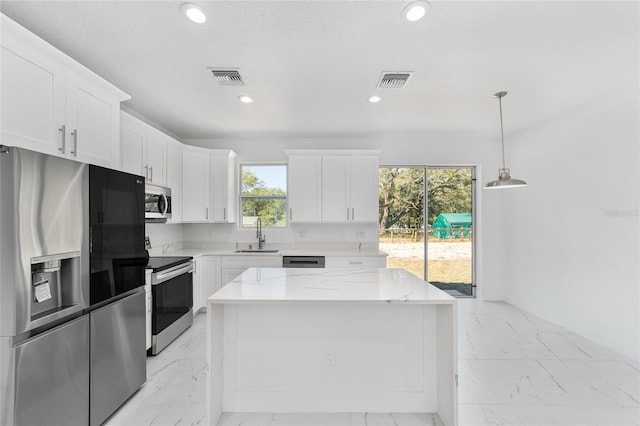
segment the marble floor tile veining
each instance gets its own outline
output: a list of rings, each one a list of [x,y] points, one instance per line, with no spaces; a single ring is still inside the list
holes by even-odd
[[[458,304],[459,324],[459,425],[466,426],[506,425],[523,426],[640,426],[640,364],[584,338],[506,303],[461,299]],[[128,402],[107,421],[107,426],[188,425],[209,425],[206,409],[205,364],[206,340],[206,315],[198,314],[190,328],[157,356],[147,358],[147,382]],[[358,413],[225,413],[218,424],[226,426],[441,426],[440,418],[427,414],[392,413],[388,414]]]

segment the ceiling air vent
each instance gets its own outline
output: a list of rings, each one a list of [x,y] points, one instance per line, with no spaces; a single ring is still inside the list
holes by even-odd
[[[412,73],[410,72],[384,72],[382,75],[377,87],[380,88],[404,88],[408,80]]]
[[[213,75],[216,80],[220,85],[237,86],[244,86],[245,84],[241,76],[237,70],[224,70],[210,69]]]

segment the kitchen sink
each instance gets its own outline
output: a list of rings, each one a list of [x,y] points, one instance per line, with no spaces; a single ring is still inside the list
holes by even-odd
[[[242,249],[240,250],[235,250],[235,253],[276,253],[280,251],[277,249]]]

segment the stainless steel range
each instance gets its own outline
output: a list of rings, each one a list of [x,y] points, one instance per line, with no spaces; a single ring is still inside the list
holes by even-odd
[[[183,332],[190,327],[193,321],[193,314],[192,310],[193,302],[193,262],[191,257],[150,257],[147,266],[151,271],[152,301],[151,328],[151,347],[147,353],[151,355],[156,355]]]

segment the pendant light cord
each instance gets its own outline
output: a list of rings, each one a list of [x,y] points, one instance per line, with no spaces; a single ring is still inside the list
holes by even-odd
[[[503,169],[506,169],[505,156],[504,137],[503,124],[503,120],[502,105],[501,101],[503,96],[506,95],[506,92],[502,92],[495,95],[499,98],[500,123],[501,133],[502,155],[503,165]]]

